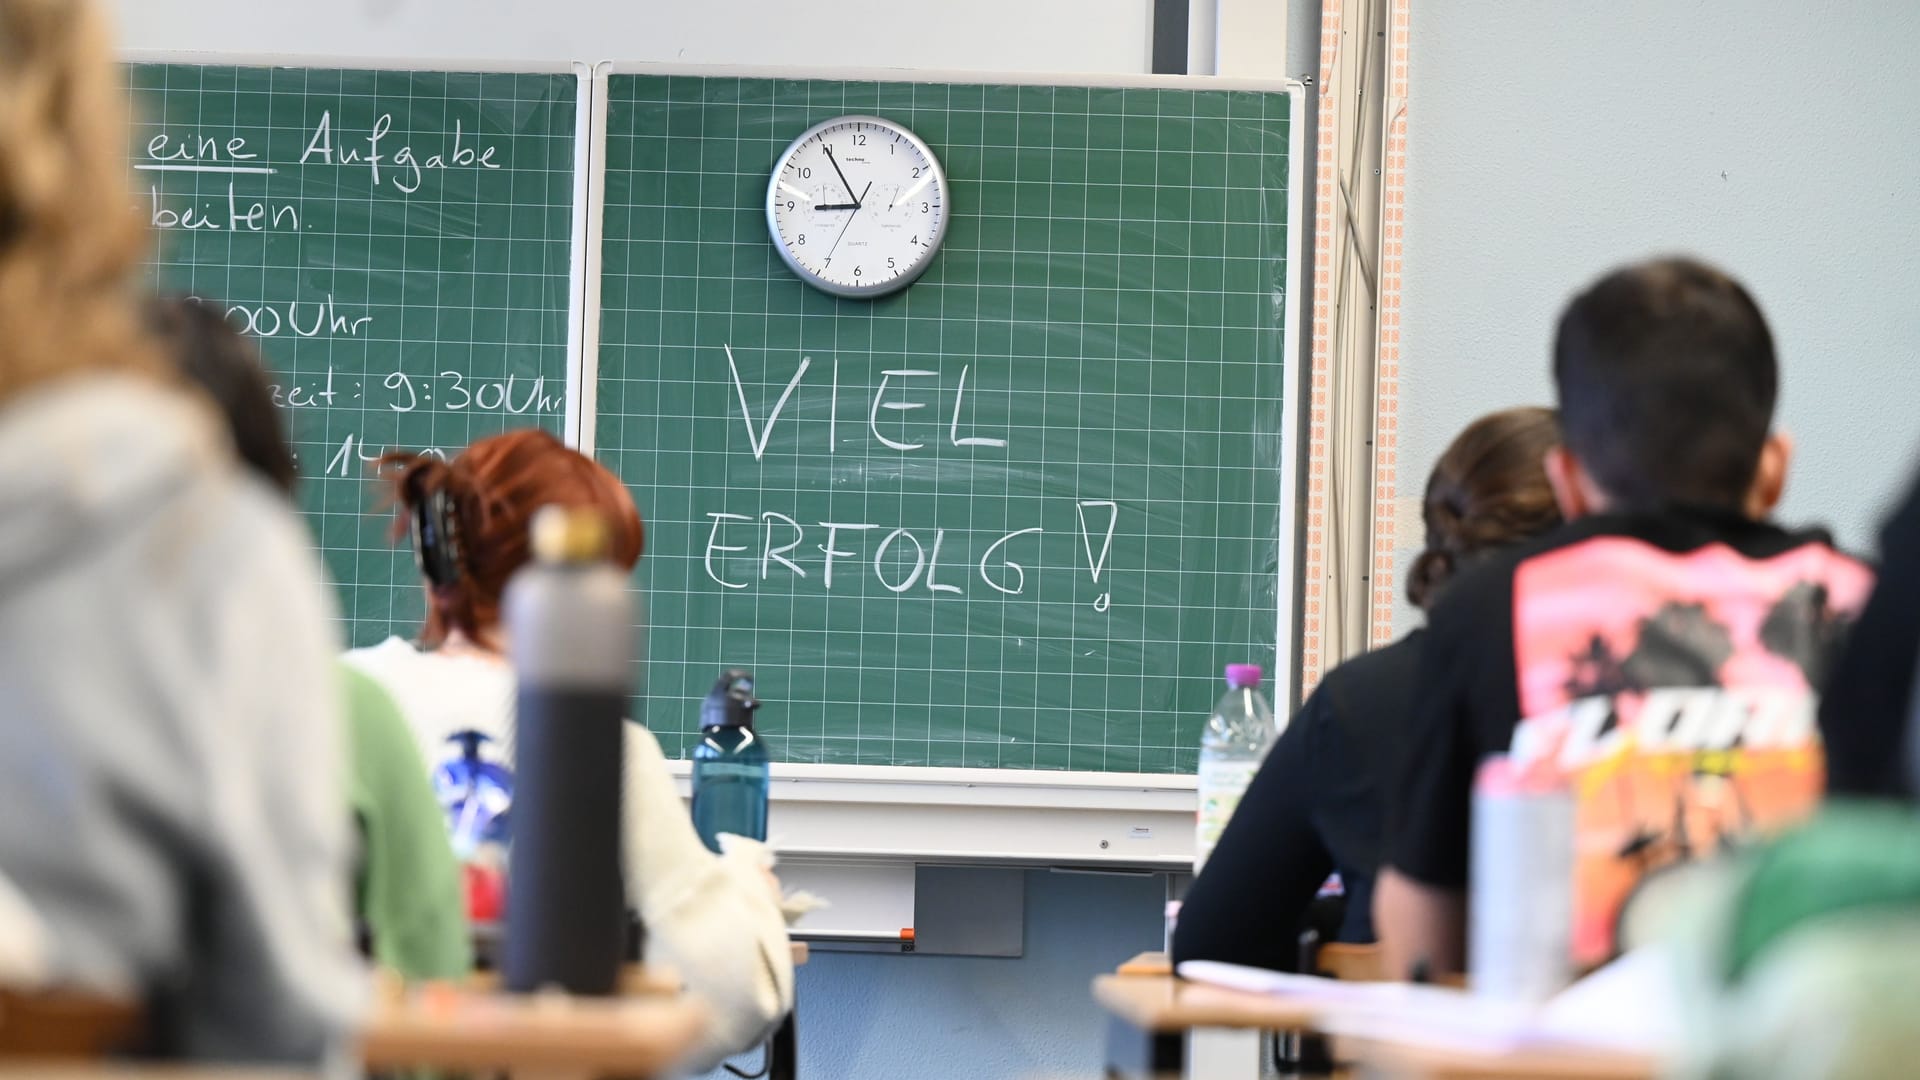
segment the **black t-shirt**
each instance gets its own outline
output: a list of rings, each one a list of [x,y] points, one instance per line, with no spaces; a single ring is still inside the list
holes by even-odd
[[[1395,643],[1349,661],[1330,671],[1281,735],[1248,788],[1207,863],[1184,899],[1173,945],[1175,962],[1201,958],[1290,971],[1297,966],[1298,940],[1308,908],[1331,871],[1340,873],[1347,897],[1339,940],[1370,943],[1372,886],[1384,848],[1384,787],[1392,760],[1391,749],[1403,739],[1423,633],[1418,631]]]
[[[1521,743],[1551,767],[1569,772],[1621,758],[1624,745],[1642,760],[1656,751],[1684,763],[1665,784],[1718,784],[1711,813],[1703,812],[1684,787],[1655,789],[1631,775],[1603,796],[1613,801],[1601,826],[1645,842],[1620,846],[1618,858],[1640,860],[1607,871],[1640,874],[1659,864],[1640,854],[1653,843],[1684,856],[1729,840],[1772,810],[1752,807],[1755,795],[1726,751],[1750,755],[1788,733],[1812,737],[1815,694],[1834,644],[1872,587],[1870,570],[1834,549],[1824,532],[1800,533],[1710,510],[1587,517],[1481,564],[1451,584],[1430,616],[1405,752],[1390,790],[1388,864],[1427,885],[1458,890],[1467,886],[1471,792],[1479,762]],[[1795,799],[1761,791],[1762,803]]]
[[[1909,711],[1914,704],[1915,664],[1920,661],[1920,487],[1918,483],[1883,529],[1881,541],[1882,566],[1877,584],[1822,694],[1821,724],[1827,750],[1829,790],[1836,794],[1871,797],[1895,797],[1911,794],[1906,748]]]

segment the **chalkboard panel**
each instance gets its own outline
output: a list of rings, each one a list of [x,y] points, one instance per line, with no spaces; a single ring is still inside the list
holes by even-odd
[[[139,64],[128,71],[136,118],[132,152],[139,206],[160,235],[155,275],[163,286],[216,300],[259,342],[276,376],[302,473],[300,501],[340,591],[345,637],[357,646],[418,629],[423,603],[410,552],[393,544],[370,477],[370,461],[389,449],[447,453],[480,436],[527,424],[560,431],[565,419],[578,78],[567,74],[465,73]]]
[[[1225,662],[1275,663],[1283,554],[1282,473],[1295,459],[1283,435],[1290,98],[1280,92],[846,82],[640,74],[609,79],[596,449],[633,487],[650,531],[640,575],[649,605],[647,721],[672,754],[685,754],[697,732],[698,703],[723,665],[753,668],[780,759],[805,762],[1159,772],[1188,771]],[[918,284],[880,301],[838,300],[805,287],[782,266],[766,234],[764,191],[779,151],[812,123],[855,112],[901,121],[930,144],[953,181],[953,219],[944,249]]]

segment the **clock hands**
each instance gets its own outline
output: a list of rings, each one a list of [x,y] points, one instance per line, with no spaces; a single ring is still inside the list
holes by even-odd
[[[861,208],[860,204],[855,202],[840,204],[817,204],[812,208],[816,211],[826,211],[857,210]]]
[[[822,149],[849,195],[854,200],[852,208],[857,210],[862,204],[864,192],[856,196],[852,191],[851,185],[840,168],[830,146],[823,142]],[[820,207],[820,209],[845,209],[844,205],[835,205],[831,207]]]
[[[858,211],[863,204],[865,194],[871,187],[871,180],[856,199],[854,206],[854,213],[850,214],[836,238],[826,257],[825,262],[830,263],[831,258],[845,234],[852,221],[857,215]]]

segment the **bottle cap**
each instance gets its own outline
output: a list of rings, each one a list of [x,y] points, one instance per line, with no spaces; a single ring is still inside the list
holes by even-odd
[[[1250,664],[1231,664],[1226,666],[1225,673],[1226,682],[1230,688],[1239,689],[1257,688],[1261,683],[1263,676],[1262,666]]]
[[[728,669],[721,676],[703,703],[701,713],[702,728],[719,726],[752,727],[752,713],[760,706],[754,695],[753,674],[743,669]]]
[[[588,508],[548,505],[538,510],[531,523],[531,545],[534,558],[545,563],[585,563],[604,558],[609,548],[609,532],[606,522],[598,512]]]

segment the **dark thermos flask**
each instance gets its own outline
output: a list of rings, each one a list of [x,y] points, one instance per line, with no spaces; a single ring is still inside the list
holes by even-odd
[[[503,604],[517,686],[516,766],[503,972],[507,990],[524,993],[551,987],[578,994],[610,995],[616,989],[626,932],[622,863],[623,726],[629,707],[633,622],[627,575],[607,560],[608,533],[605,521],[593,511],[549,506],[535,517],[532,533],[533,560],[510,580]]]

